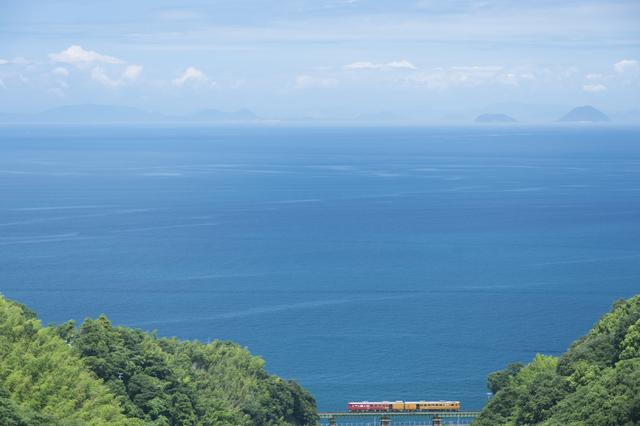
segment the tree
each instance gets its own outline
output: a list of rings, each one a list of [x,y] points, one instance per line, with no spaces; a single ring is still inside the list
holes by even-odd
[[[106,316],[86,320],[78,327],[71,321],[56,327],[43,328],[33,313],[25,307],[0,297],[0,426],[86,426],[103,425],[205,426],[300,425],[316,424],[317,414],[313,397],[296,383],[270,375],[264,370],[264,361],[234,343],[216,341],[209,344],[174,339],[158,338],[155,334],[113,325]]]
[[[634,426],[640,424],[640,295],[625,301],[617,301],[610,312],[603,316],[585,336],[577,340],[560,359],[537,355],[532,362],[523,368],[511,365],[505,370],[489,375],[488,386],[495,393],[474,424],[483,426],[510,425],[584,426]]]
[[[55,424],[59,422],[65,425],[116,425],[137,424],[125,417],[115,398],[108,390],[93,374],[86,370],[85,365],[51,328],[43,328],[33,314],[22,306],[11,302],[0,296],[0,368],[0,386],[4,391],[3,413],[13,422],[31,424]]]
[[[516,376],[519,371],[525,366],[520,363],[512,363],[507,366],[504,370],[498,371],[493,373],[488,376],[487,386],[491,393],[495,395],[503,388],[508,385],[512,378]]]

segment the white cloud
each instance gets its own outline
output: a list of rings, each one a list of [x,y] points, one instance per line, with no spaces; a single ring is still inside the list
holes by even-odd
[[[414,70],[418,68],[415,65],[409,61],[404,59],[397,61],[393,61],[386,63],[376,63],[364,61],[360,62],[356,62],[346,65],[345,68],[349,70],[382,70],[399,69]]]
[[[338,86],[338,80],[334,78],[324,77],[316,77],[308,75],[300,75],[295,78],[295,85],[297,89],[320,88],[332,88]]]
[[[417,69],[417,68],[414,64],[409,61],[405,60],[401,60],[399,61],[393,61],[386,64],[386,66],[390,68],[403,69]]]
[[[530,72],[505,72],[503,73],[498,73],[496,76],[496,80],[497,82],[512,86],[519,86],[521,82],[526,81],[532,81],[536,80],[536,76]]]
[[[605,76],[601,74],[591,73],[592,74],[587,74],[585,77],[586,80],[593,81],[603,80],[605,77]]]
[[[69,76],[69,72],[66,68],[62,67],[56,67],[56,68],[52,70],[52,73],[57,76],[61,77],[65,77]]]
[[[0,59],[0,65],[20,65],[24,66],[33,64],[33,61],[28,60],[22,57],[16,57],[12,59]]]
[[[143,69],[143,65],[137,65],[133,64],[135,65],[130,65],[126,67],[125,71],[123,73],[122,78],[128,80],[136,80],[139,76]]]
[[[377,65],[371,62],[355,62],[345,66],[346,69],[354,70],[373,69],[377,69],[378,67]]]
[[[424,72],[404,80],[409,82],[424,86],[430,90],[444,90],[451,87],[475,87],[484,84],[497,82],[510,85],[514,85],[517,81],[517,75],[512,73],[502,73],[502,67],[494,66],[456,66],[447,68],[437,68],[428,72]]]
[[[488,77],[495,76],[499,72],[503,70],[503,67],[499,66],[472,66],[454,66],[450,69],[459,77],[464,79],[476,77]]]
[[[117,87],[133,81],[137,79],[142,71],[143,67],[140,65],[131,65],[126,67],[118,79],[110,77],[106,70],[101,66],[94,67],[91,71],[91,79],[105,86],[112,87]]]
[[[120,85],[120,81],[111,78],[101,66],[96,66],[91,71],[91,79],[103,85],[111,87],[116,87]]]
[[[614,64],[614,68],[616,72],[621,74],[627,72],[631,72],[640,70],[640,65],[637,60],[625,59]]]
[[[73,45],[58,53],[49,54],[50,59],[55,62],[71,64],[77,66],[81,66],[95,63],[118,64],[122,64],[125,62],[120,59],[110,56],[97,53],[98,52],[83,49],[80,45]]]
[[[440,91],[452,88],[471,88],[486,85],[501,85],[517,87],[523,83],[535,81],[539,79],[539,73],[529,67],[518,67],[507,69],[501,66],[453,66],[451,67],[440,67],[416,73],[398,80],[407,84],[421,86],[434,91]]]
[[[54,62],[73,65],[82,70],[90,70],[89,75],[92,80],[104,86],[114,88],[137,80],[143,69],[142,65],[132,64],[128,65],[125,61],[115,57],[98,53],[94,51],[86,50],[79,45],[73,45],[61,52],[49,54],[49,58]],[[62,66],[58,66],[52,70],[52,74],[61,78],[67,77],[71,74],[68,69]],[[114,75],[119,75],[119,77],[111,77]]]
[[[179,77],[173,80],[173,84],[178,87],[181,87],[189,83],[195,83],[195,84],[208,82],[208,78],[204,72],[194,67],[187,67]]]
[[[604,85],[600,83],[596,83],[594,84],[586,84],[582,86],[582,90],[586,92],[595,93],[597,93],[607,91],[607,87]]]

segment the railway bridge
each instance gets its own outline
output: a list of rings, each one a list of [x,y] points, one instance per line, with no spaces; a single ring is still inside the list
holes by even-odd
[[[320,421],[320,426],[437,426],[470,425],[473,421],[480,413],[475,411],[453,411],[447,412],[425,411],[419,412],[390,412],[386,413],[374,412],[327,412],[319,413]]]

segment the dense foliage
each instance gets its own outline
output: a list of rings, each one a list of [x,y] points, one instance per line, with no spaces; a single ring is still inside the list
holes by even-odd
[[[162,338],[139,330],[113,326],[104,315],[95,320],[87,319],[78,329],[72,321],[57,327],[42,327],[34,314],[24,307],[0,297],[0,416],[6,425],[17,426],[48,425],[233,425],[303,425],[316,423],[317,417],[314,398],[295,382],[283,380],[264,371],[264,361],[235,344],[227,342],[203,343]]]
[[[585,336],[573,343],[567,352],[559,358],[539,355],[527,366],[512,364],[502,371],[491,374],[488,379],[488,387],[495,394],[474,424],[482,426],[513,425],[535,425],[558,426],[564,425],[625,426],[640,425],[640,295],[629,300],[616,302],[611,312],[603,316]]]
[[[23,425],[48,424],[80,425],[123,424],[133,424],[121,412],[121,408],[106,386],[89,371],[81,360],[57,335],[54,329],[42,327],[34,314],[25,308],[0,297],[0,408],[7,424]]]

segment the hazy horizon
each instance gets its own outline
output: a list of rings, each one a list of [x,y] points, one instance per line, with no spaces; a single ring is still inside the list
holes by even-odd
[[[186,115],[209,107],[228,112],[245,108],[268,120],[349,120],[374,121],[391,117],[399,122],[464,123],[481,113],[506,113],[523,122],[549,122],[578,105],[592,105],[621,122],[640,122],[640,4],[633,1],[569,1],[562,4],[545,0],[532,4],[502,0],[459,0],[446,2],[411,0],[388,2],[372,0],[200,1],[183,1],[178,8],[170,1],[114,2],[99,4],[70,1],[56,2],[28,1],[1,4],[0,79],[0,113],[34,113],[66,105],[107,105],[131,107],[168,115]]]
[[[556,127],[605,126],[612,127],[640,125],[640,112],[636,115],[632,110],[627,114],[615,114],[607,121],[602,122],[578,121],[564,121],[560,119],[567,113],[585,106],[569,107],[563,113],[555,116],[550,112],[546,117],[534,119],[529,115],[524,119],[501,113],[481,113],[477,115],[464,115],[436,118],[425,116],[404,116],[382,112],[378,114],[363,114],[347,116],[313,116],[287,117],[261,116],[248,109],[230,110],[207,108],[185,113],[168,114],[150,111],[124,105],[75,104],[77,105],[65,105],[33,113],[4,113],[0,110],[0,125],[16,125],[43,126],[59,124],[64,125],[148,125],[215,126],[292,126],[307,125],[320,127],[331,126],[341,126],[442,127],[488,126],[533,128]],[[482,115],[505,115],[515,120],[511,122],[484,122],[479,120]],[[533,104],[533,116],[536,111]],[[499,111],[508,111],[507,107]]]

